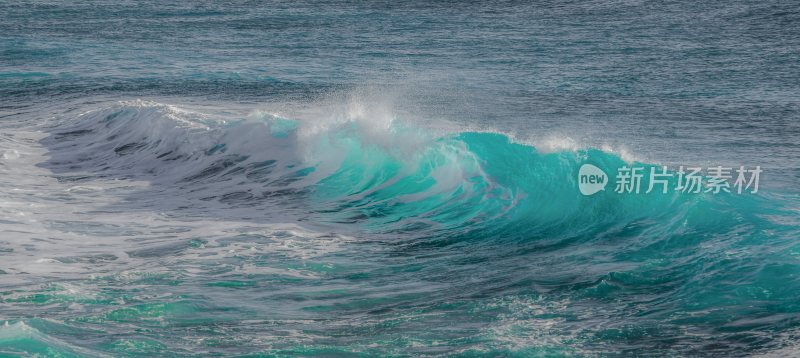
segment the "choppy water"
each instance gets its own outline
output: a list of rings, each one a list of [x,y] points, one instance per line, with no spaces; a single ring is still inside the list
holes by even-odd
[[[53,356],[328,355],[604,356],[609,355],[701,356],[796,355],[800,350],[800,196],[800,5],[774,1],[720,3],[615,1],[466,4],[307,2],[165,4],[146,2],[0,3],[0,287],[0,354]],[[758,193],[683,193],[619,194],[610,189],[591,196],[580,195],[576,173],[587,162],[611,174],[624,165],[760,166],[763,170]]]

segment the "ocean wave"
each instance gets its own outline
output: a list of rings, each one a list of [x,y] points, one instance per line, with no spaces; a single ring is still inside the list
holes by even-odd
[[[23,321],[19,321],[11,323],[7,321],[0,325],[0,354],[34,356],[80,357],[85,356],[105,357],[106,355],[96,352],[68,343],[42,332],[34,326],[43,327],[45,329],[58,331],[68,329],[73,329],[62,324],[42,319],[33,319],[30,325]]]
[[[359,294],[398,295],[396,300],[314,301],[300,311],[364,314],[394,314],[412,330],[415,315],[397,307],[425,307],[480,326],[480,330],[461,332],[492,343],[481,352],[504,354],[535,352],[523,347],[532,339],[550,340],[542,349],[568,344],[576,352],[602,353],[607,344],[636,353],[670,340],[672,353],[690,355],[733,351],[744,340],[756,341],[750,351],[778,348],[780,342],[764,338],[768,328],[795,330],[800,267],[795,260],[798,230],[796,198],[768,190],[755,195],[667,192],[619,194],[609,187],[588,197],[579,192],[578,171],[587,162],[606,172],[613,184],[616,170],[625,164],[651,168],[657,164],[637,162],[622,152],[574,144],[538,147],[507,134],[490,131],[434,131],[394,117],[390,111],[349,104],[339,111],[316,110],[312,116],[296,116],[260,111],[235,115],[193,111],[155,102],[129,101],[102,106],[77,116],[66,115],[39,127],[48,135],[40,140],[49,158],[41,164],[75,194],[92,195],[94,186],[126,194],[93,211],[118,213],[157,212],[159,217],[206,222],[212,227],[224,222],[248,225],[281,223],[317,234],[288,239],[278,235],[272,243],[248,236],[234,237],[203,227],[179,238],[158,235],[153,245],[130,241],[137,248],[113,254],[137,262],[170,258],[190,267],[205,266],[217,270],[220,262],[249,275],[208,281],[209,287],[258,288],[258,274],[278,275],[280,283],[334,276],[331,288],[345,279]],[[57,230],[78,230],[110,241],[118,227],[49,222]],[[314,265],[318,253],[344,266]],[[471,302],[467,313],[452,307],[453,302]],[[291,258],[286,267],[266,269],[266,262],[284,263]],[[62,255],[49,255],[62,263],[76,260]],[[396,290],[397,284],[408,284],[412,293]],[[120,182],[138,183],[116,191]],[[287,307],[299,309],[292,295]],[[466,343],[458,348],[468,351],[476,347]],[[414,333],[425,337],[428,327]],[[338,323],[324,329],[340,330]]]
[[[612,183],[617,169],[632,162],[624,153],[572,145],[567,148],[541,150],[498,132],[452,132],[435,134],[382,113],[352,107],[337,117],[309,120],[295,120],[259,111],[240,118],[217,117],[154,102],[126,101],[85,113],[75,119],[58,122],[49,128],[51,135],[42,141],[50,150],[47,167],[60,175],[63,181],[102,177],[141,179],[178,191],[181,196],[221,207],[267,205],[276,197],[301,202],[317,222],[356,224],[375,231],[428,233],[448,237],[451,233],[490,236],[579,235],[646,218],[686,224],[702,221],[702,217],[727,205],[742,206],[760,200],[732,195],[688,194],[677,192],[622,195],[608,188],[592,196],[583,196],[578,189],[577,174],[580,166],[589,162],[607,173]],[[637,163],[647,169],[656,164]]]

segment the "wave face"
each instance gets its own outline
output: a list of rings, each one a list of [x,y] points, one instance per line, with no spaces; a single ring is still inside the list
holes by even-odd
[[[796,195],[771,191],[757,195],[655,193],[622,195],[608,188],[592,196],[581,196],[576,179],[580,166],[589,162],[607,173],[612,184],[618,167],[633,164],[618,153],[591,148],[543,151],[498,132],[433,132],[410,123],[353,110],[317,120],[295,120],[258,111],[241,117],[213,116],[153,102],[130,101],[102,107],[39,127],[47,136],[16,141],[46,148],[36,166],[58,179],[50,184],[29,183],[77,207],[72,213],[54,214],[25,238],[68,231],[88,244],[67,248],[55,241],[32,241],[39,257],[31,270],[64,278],[63,284],[28,283],[26,290],[2,293],[2,304],[46,314],[46,306],[66,309],[47,321],[18,321],[0,330],[0,339],[10,352],[60,352],[66,355],[185,353],[188,342],[206,341],[210,352],[229,354],[258,351],[267,354],[387,354],[444,352],[479,355],[645,354],[655,348],[676,355],[794,352],[793,339],[799,323],[800,264],[796,261],[798,228]],[[119,331],[120,338],[109,341],[91,327]],[[36,150],[14,150],[19,168]],[[5,244],[19,251],[31,243],[11,240]],[[21,271],[22,262],[10,261],[9,272]],[[128,335],[126,326],[152,333]],[[232,323],[250,322],[246,331]]]
[[[707,195],[698,196],[670,194],[621,195],[608,190],[587,198],[577,190],[577,172],[582,163],[593,163],[612,176],[618,168],[629,164],[617,154],[596,149],[584,149],[541,152],[531,145],[518,143],[504,134],[488,132],[457,132],[432,135],[419,128],[392,121],[377,122],[357,117],[347,117],[309,124],[259,112],[242,119],[222,120],[160,104],[136,101],[93,111],[51,129],[53,134],[42,141],[49,147],[51,159],[43,165],[57,173],[69,173],[62,180],[85,180],[96,176],[145,180],[184,198],[214,203],[220,207],[281,205],[273,201],[277,197],[304,202],[302,209],[316,221],[357,225],[366,229],[393,233],[398,231],[433,232],[438,236],[465,231],[502,230],[501,236],[519,237],[534,236],[536,232],[552,232],[569,235],[620,222],[659,216],[713,200]]]
[[[648,170],[659,165],[634,162],[613,152],[588,147],[539,151],[535,147],[496,132],[445,132],[435,135],[407,123],[347,117],[309,123],[260,112],[236,119],[223,119],[152,102],[133,101],[85,113],[76,120],[60,123],[48,129],[53,133],[42,141],[49,149],[50,160],[42,165],[58,173],[89,174],[93,176],[64,176],[64,180],[83,180],[100,177],[146,180],[192,199],[239,205],[267,205],[274,196],[298,195],[315,217],[332,223],[360,223],[371,229],[391,231],[425,227],[444,232],[466,227],[523,225],[529,230],[548,230],[558,227],[579,227],[583,230],[595,229],[595,225],[680,214],[697,206],[762,204],[756,196],[668,193],[619,194],[612,190],[618,167],[636,165]],[[591,197],[579,194],[577,179],[578,168],[588,162],[609,174],[607,189]],[[642,183],[643,190],[648,184],[646,176]],[[697,212],[697,220],[705,213]]]

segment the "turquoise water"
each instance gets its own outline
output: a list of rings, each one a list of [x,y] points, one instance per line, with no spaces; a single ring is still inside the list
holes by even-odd
[[[800,10],[792,3],[739,1],[725,4],[625,2],[459,3],[319,2],[168,5],[148,1],[127,3],[79,2],[68,4],[0,4],[0,224],[0,355],[51,356],[794,356],[800,329],[800,188],[799,95]],[[762,168],[758,191],[618,193],[614,187],[623,166],[659,169],[665,164],[673,175],[679,166]],[[581,195],[578,172],[588,163],[608,174],[606,189],[589,196]]]

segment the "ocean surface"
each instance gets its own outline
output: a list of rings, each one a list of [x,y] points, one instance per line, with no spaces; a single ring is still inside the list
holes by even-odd
[[[795,1],[555,1],[427,2],[269,1],[265,2],[61,1],[0,1],[0,355],[56,357],[203,356],[800,356],[800,5]],[[620,193],[613,188],[621,167],[678,170],[679,166],[761,168],[759,187],[743,191]],[[579,191],[579,168],[589,162],[609,176],[606,189],[587,197]]]

